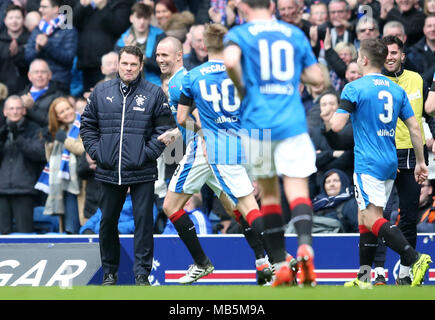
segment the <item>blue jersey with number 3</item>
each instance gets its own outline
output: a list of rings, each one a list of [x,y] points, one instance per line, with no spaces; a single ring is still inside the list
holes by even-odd
[[[207,155],[209,163],[214,164],[239,164],[245,161],[241,144],[240,133],[240,122],[239,117],[240,113],[240,101],[236,93],[236,88],[226,72],[226,68],[222,60],[210,60],[187,72],[183,80],[182,92],[185,96],[194,100],[199,113],[202,128],[206,141]]]
[[[354,149],[355,159],[355,173],[361,173],[368,174],[380,180],[395,179],[397,172],[397,157],[395,143],[395,131],[398,117],[403,121],[415,115],[407,97],[406,93],[401,87],[382,75],[373,73],[365,76],[349,83],[345,86],[342,92],[341,97],[340,107],[336,112],[351,112],[350,116],[353,128],[355,145]]]
[[[244,85],[246,90],[241,109],[242,116],[241,121],[242,127],[248,129],[271,129],[271,140],[280,140],[307,132],[305,112],[299,93],[300,76],[304,69],[317,62],[310,45],[304,33],[297,27],[278,20],[258,20],[231,28],[224,38],[224,45],[237,44],[242,52],[241,62]]]

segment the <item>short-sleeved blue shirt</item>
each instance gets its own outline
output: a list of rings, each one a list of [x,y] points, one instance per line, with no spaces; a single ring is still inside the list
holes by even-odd
[[[224,45],[236,44],[241,48],[242,54],[241,62],[244,86],[246,90],[244,99],[241,104],[241,126],[249,130],[254,129],[271,129],[271,140],[281,140],[307,132],[307,127],[305,113],[299,92],[300,76],[304,69],[317,62],[308,40],[305,35],[299,28],[279,20],[259,20],[250,22],[231,28],[224,38]]]
[[[405,91],[399,86],[381,74],[373,73],[365,76],[349,83],[345,86],[342,92],[340,106],[337,112],[349,112],[353,128],[355,145],[354,149],[355,157],[355,173],[361,173],[368,174],[380,180],[395,179],[397,172],[397,157],[395,143],[395,131],[398,117],[403,121],[415,115],[410,104]]]
[[[184,67],[180,67],[175,73],[169,80],[168,85],[168,96],[169,94],[168,102],[177,125],[182,135],[184,142],[187,144],[190,139],[196,137],[196,134],[192,131],[190,131],[183,127],[178,124],[177,118],[177,114],[179,101],[181,93],[183,79],[187,71]]]
[[[236,93],[236,88],[226,72],[226,68],[222,60],[210,60],[194,68],[187,73],[184,78],[182,88],[183,95],[194,100],[200,116],[202,129],[206,142],[207,156],[209,164],[242,164],[245,160],[241,140],[239,135],[240,127],[240,101]]]

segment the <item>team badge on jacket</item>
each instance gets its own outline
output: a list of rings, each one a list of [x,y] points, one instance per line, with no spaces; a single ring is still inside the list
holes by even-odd
[[[141,94],[140,95],[136,95],[135,98],[136,103],[138,106],[142,106],[147,98],[147,97]]]

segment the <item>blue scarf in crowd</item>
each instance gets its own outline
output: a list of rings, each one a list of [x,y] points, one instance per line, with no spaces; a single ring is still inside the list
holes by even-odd
[[[32,85],[32,88],[30,89],[30,93],[34,101],[37,101],[44,93],[48,91],[48,86],[40,90],[35,89]]]
[[[70,156],[70,151],[65,148],[63,148],[61,159],[60,169],[58,173],[59,177],[66,180],[70,180],[70,170],[69,166]],[[40,190],[48,194],[49,192],[49,180],[50,172],[49,163],[48,161],[42,172],[35,186],[35,189]],[[79,135],[80,129],[80,122],[81,116],[77,112],[76,118],[67,136],[69,138],[77,139]]]
[[[38,27],[40,31],[48,36],[51,36],[54,32],[57,28],[58,29],[64,20],[64,15],[59,15],[59,16],[49,21],[48,21],[41,19],[39,24]]]

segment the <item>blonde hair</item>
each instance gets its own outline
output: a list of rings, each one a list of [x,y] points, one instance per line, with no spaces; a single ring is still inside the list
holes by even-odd
[[[423,10],[425,15],[428,16],[433,16],[435,13],[433,12],[429,12],[428,6],[428,2],[430,1],[426,0],[424,2],[424,10]]]
[[[350,60],[354,60],[357,59],[357,51],[355,47],[352,43],[340,42],[338,43],[337,43],[334,49],[337,53],[340,53],[342,50],[347,49],[351,52],[352,59]]]
[[[206,24],[204,32],[204,44],[208,51],[211,52],[217,53],[222,52],[224,48],[223,43],[223,38],[228,31],[228,29],[221,24],[218,24],[214,23],[212,24]]]
[[[186,34],[188,33],[190,28],[195,22],[195,18],[193,14],[189,11],[184,11],[180,13],[174,13],[169,19],[162,27],[166,34],[174,36],[178,38],[182,42],[184,42],[186,38]]]
[[[3,100],[7,98],[8,96],[8,89],[6,85],[2,83],[0,83],[0,100]]]

